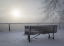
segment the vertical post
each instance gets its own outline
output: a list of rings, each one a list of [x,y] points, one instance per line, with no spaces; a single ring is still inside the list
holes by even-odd
[[[55,26],[53,26],[53,40],[54,38],[54,30]]]
[[[9,24],[9,32],[10,30],[10,22]]]
[[[59,30],[60,28],[60,22],[59,24]]]
[[[28,40],[30,43],[30,36],[31,30],[31,26],[29,26],[29,29]]]
[[[48,32],[49,37],[48,35],[48,39],[50,39],[50,34]]]

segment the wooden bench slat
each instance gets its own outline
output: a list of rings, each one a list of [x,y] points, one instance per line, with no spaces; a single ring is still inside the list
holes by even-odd
[[[54,29],[54,33],[58,32],[57,31],[57,25],[43,25],[41,26],[25,26],[25,34],[28,35],[30,30],[29,31],[29,27],[31,27],[31,35],[38,34],[44,34],[49,33],[53,33],[53,27]]]

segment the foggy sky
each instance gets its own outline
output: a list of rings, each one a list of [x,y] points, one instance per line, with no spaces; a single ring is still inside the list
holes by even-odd
[[[46,15],[45,13],[41,14],[40,13],[44,10],[40,9],[40,10],[37,9],[43,6],[44,6],[41,1],[43,0],[0,0],[0,23],[20,23],[24,22],[22,23],[27,22],[38,22],[39,23],[44,21],[42,21],[43,19]],[[21,15],[20,18],[15,18],[10,14],[13,9],[19,9],[21,11]],[[48,20],[46,21],[50,21],[51,22],[53,18]],[[59,15],[55,13],[55,16]],[[61,10],[63,8],[62,6]],[[56,20],[57,21],[60,19]],[[41,4],[42,4],[42,5],[41,6]]]
[[[41,5],[41,1],[39,0],[0,0],[0,24],[2,22],[6,23],[4,22],[8,23],[17,22],[17,23],[22,22],[38,22],[36,21],[40,22],[41,20],[42,16],[39,14],[37,9],[41,6],[40,3]],[[21,17],[19,18],[12,18],[14,17],[10,15],[10,13],[12,10],[13,9],[19,9],[21,12]],[[40,20],[38,20],[39,18]],[[23,16],[24,16],[24,17],[23,18]]]

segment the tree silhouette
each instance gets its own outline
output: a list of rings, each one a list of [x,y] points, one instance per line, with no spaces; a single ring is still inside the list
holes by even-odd
[[[61,10],[61,9],[63,6],[61,5],[61,3],[64,4],[64,0],[61,0],[61,1],[60,0],[42,0],[41,2],[42,2],[42,4],[44,4],[44,6],[42,5],[42,7],[39,8],[40,9],[43,10],[40,14],[42,14],[45,13],[46,15],[45,18],[43,19],[44,22],[45,20],[52,19],[52,21],[54,21],[57,20],[59,18],[59,22],[62,22],[64,20],[64,9]],[[55,14],[57,14],[56,16]],[[63,1],[61,2],[61,1]],[[44,9],[44,10],[43,9]]]

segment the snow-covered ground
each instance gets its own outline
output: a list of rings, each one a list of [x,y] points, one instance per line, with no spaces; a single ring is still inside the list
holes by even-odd
[[[58,29],[57,33],[55,33],[55,39],[54,40],[52,39],[48,39],[47,34],[43,35],[42,34],[37,37],[33,39],[32,39],[30,43],[28,42],[27,37],[28,36],[24,35],[24,32],[0,32],[0,46],[64,46],[64,30]],[[32,35],[31,37],[33,37]],[[37,38],[37,39],[36,40],[36,38]]]

